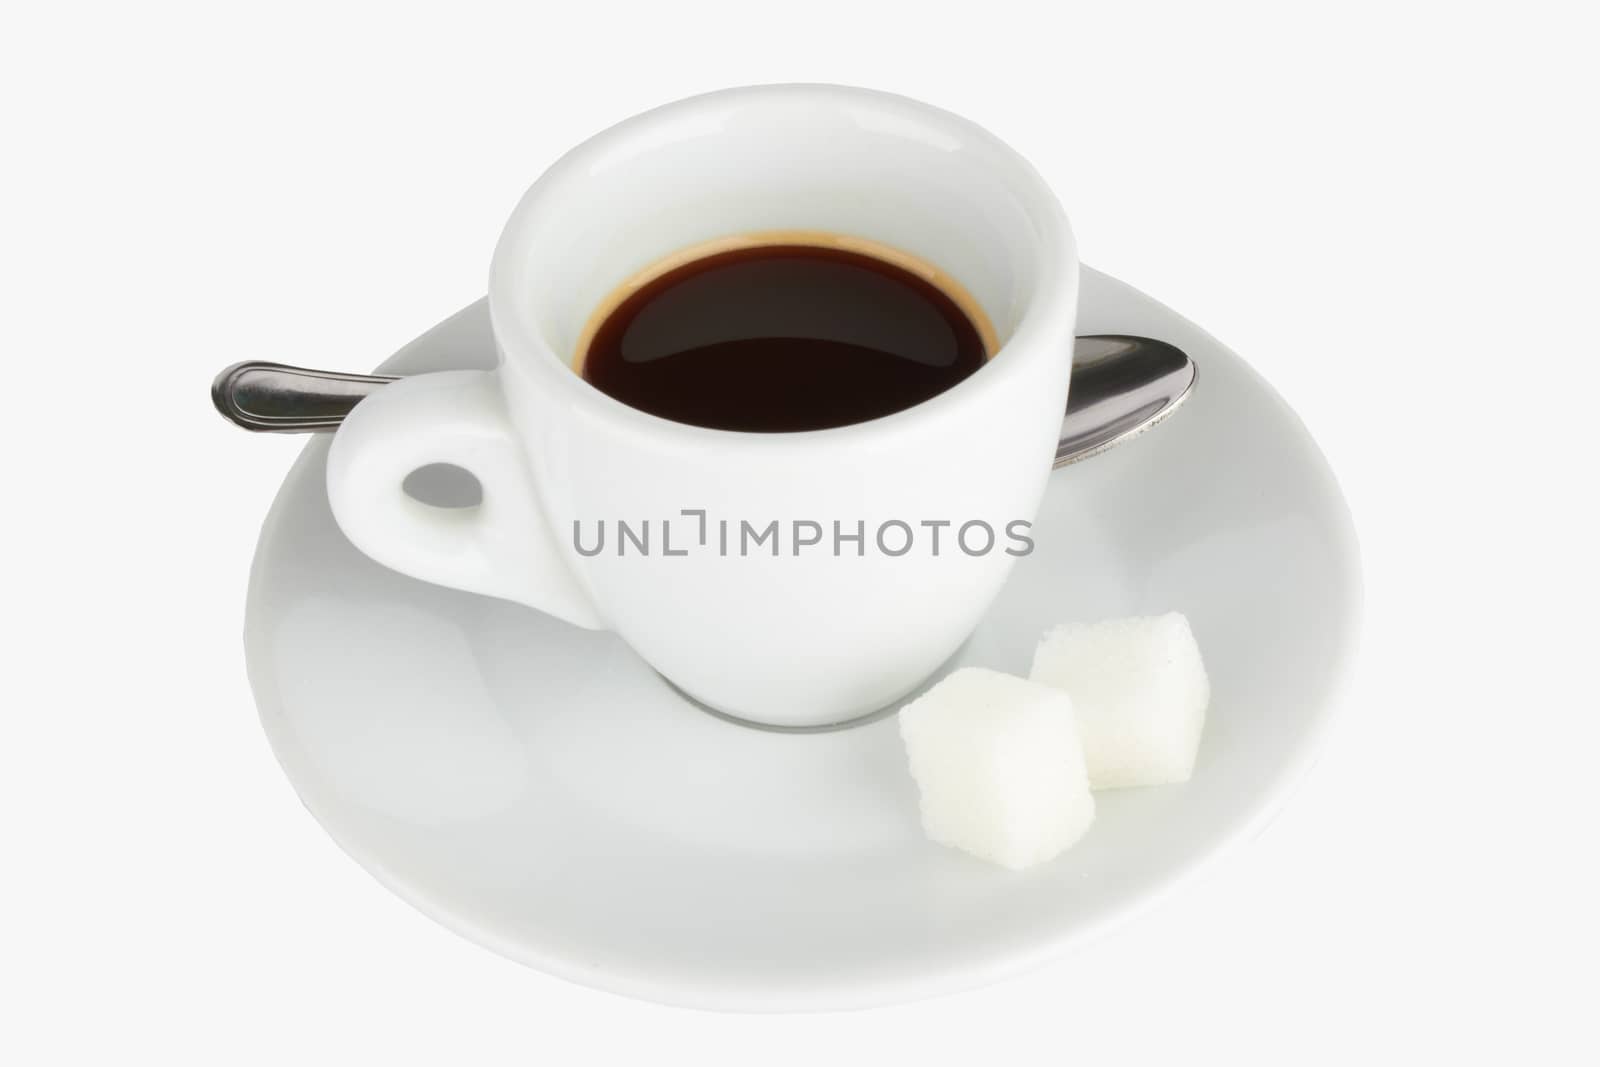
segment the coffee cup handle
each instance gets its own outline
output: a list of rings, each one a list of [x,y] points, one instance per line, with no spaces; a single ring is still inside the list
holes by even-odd
[[[408,377],[385,386],[355,405],[329,446],[326,481],[330,507],[341,530],[360,551],[391,569],[428,582],[523,603],[584,628],[601,629],[605,625],[568,563],[535,495],[528,464],[510,424],[495,371],[450,371]],[[407,475],[430,464],[454,464],[475,476],[483,489],[481,504],[465,508],[437,507],[412,498],[402,487]]]

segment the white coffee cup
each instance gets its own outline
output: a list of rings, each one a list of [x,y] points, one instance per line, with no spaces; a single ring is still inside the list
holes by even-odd
[[[489,304],[500,361],[496,370],[422,374],[385,387],[358,405],[333,439],[326,476],[332,511],[349,540],[379,563],[426,581],[520,602],[583,627],[612,629],[683,692],[728,715],[773,726],[804,727],[843,722],[888,705],[926,680],[974,630],[1025,543],[1049,474],[1069,384],[1078,280],[1076,247],[1060,205],[1031,165],[989,133],[954,115],[899,96],[839,86],[783,85],[726,90],[667,105],[612,127],[565,155],[528,190],[508,221],[490,267]],[[989,364],[934,398],[886,417],[831,430],[761,434],[692,427],[648,414],[603,394],[572,369],[580,333],[591,313],[622,281],[679,250],[732,235],[782,230],[825,231],[883,243],[944,270],[984,307],[1000,342]],[[464,467],[482,483],[482,504],[471,509],[441,509],[411,499],[401,485],[414,469],[441,462]],[[777,523],[777,541],[745,537]]]

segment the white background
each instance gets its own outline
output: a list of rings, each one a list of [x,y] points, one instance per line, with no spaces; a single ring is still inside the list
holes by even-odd
[[[1595,33],[1579,4],[1149,4],[622,2],[550,4],[14,5],[0,19],[0,255],[4,332],[5,677],[0,807],[0,1063],[497,1063],[1172,1062],[1198,1054],[1240,1062],[1596,1062],[1597,760],[1597,300],[1600,296]],[[994,988],[901,1007],[830,1016],[727,1016],[640,1004],[547,978],[467,944],[390,895],[344,856],[297,803],[257,727],[240,651],[244,584],[258,525],[299,441],[246,436],[218,420],[205,395],[213,371],[244,357],[363,369],[481,293],[498,226],[523,188],[565,148],[630,113],[707,88],[785,79],[835,81],[899,90],[989,126],[1035,162],[1068,205],[1086,261],[1153,294],[1236,348],[1298,409],[1341,478],[1362,538],[1367,581],[1366,644],[1341,722],[1318,765],[1270,829],[1152,914],[1044,970]]]

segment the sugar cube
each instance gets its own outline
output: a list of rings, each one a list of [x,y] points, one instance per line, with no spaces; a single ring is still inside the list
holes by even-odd
[[[1087,624],[1063,624],[1046,633],[1037,649],[1030,674],[1031,681],[1065,690],[1070,695],[1092,787],[1097,789],[1185,782],[1192,774],[1211,691],[1199,650],[1186,617],[1176,612],[1154,617],[1117,619]]]
[[[953,672],[899,712],[899,724],[913,777],[919,789],[922,826],[928,838],[1013,869],[1022,869],[1054,857],[1081,837],[1095,816],[1069,696],[1060,691],[988,669],[966,668]]]

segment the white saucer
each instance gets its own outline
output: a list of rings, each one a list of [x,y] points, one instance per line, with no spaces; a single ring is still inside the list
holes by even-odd
[[[333,524],[323,491],[326,439],[311,442],[288,477],[264,526],[252,574],[246,633],[249,673],[270,743],[308,809],[357,861],[422,912],[497,952],[574,981],[653,1000],[723,1009],[788,1010],[864,1006],[978,985],[1037,964],[1131,914],[1265,820],[1314,752],[1355,645],[1360,596],[1358,552],[1346,507],[1326,463],[1291,410],[1236,356],[1174,313],[1112,278],[1085,271],[1078,332],[1148,334],[1185,347],[1201,369],[1192,399],[1164,425],[1100,458],[1057,471],[1034,529],[1036,544],[956,662],[1025,673],[1039,633],[1057,621],[1182,610],[1190,617],[1212,675],[1213,699],[1195,778],[1185,786],[1100,793],[1096,824],[1071,852],[1017,875],[924,840],[893,717],[841,732],[795,735],[752,730],[698,711],[610,635],[576,629],[517,605],[421,585],[357,554]],[[382,365],[390,373],[494,364],[486,310],[481,301],[441,324]]]

